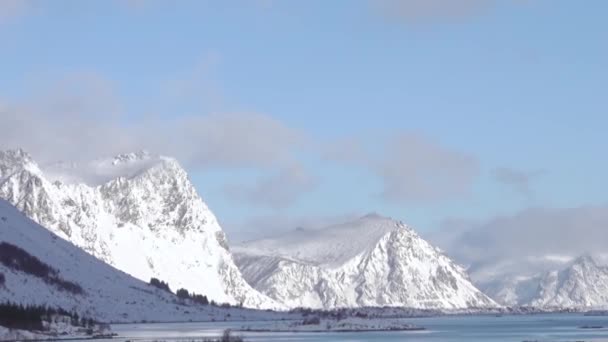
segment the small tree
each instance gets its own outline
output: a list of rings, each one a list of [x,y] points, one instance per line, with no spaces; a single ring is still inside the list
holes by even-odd
[[[167,282],[165,282],[156,278],[151,278],[150,282],[150,286],[151,285],[160,289],[164,290],[168,292],[172,292]]]

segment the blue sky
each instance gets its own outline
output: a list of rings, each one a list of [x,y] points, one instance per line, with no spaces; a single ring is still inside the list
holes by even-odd
[[[279,1],[45,1],[9,0],[0,4],[0,101],[11,120],[22,120],[26,131],[1,141],[2,145],[23,145],[39,158],[79,158],[74,151],[99,155],[142,146],[177,156],[188,169],[200,193],[226,227],[232,238],[237,240],[298,225],[330,222],[374,211],[403,220],[423,231],[438,229],[446,219],[488,220],[501,215],[511,215],[530,207],[571,207],[606,204],[608,163],[604,157],[607,139],[608,22],[604,19],[608,8],[606,1],[443,0]],[[61,145],[28,143],[28,134],[62,140]],[[89,127],[85,133],[64,130],[64,122],[105,128],[102,132]],[[25,108],[35,124],[25,122]],[[49,121],[49,127],[26,128]]]

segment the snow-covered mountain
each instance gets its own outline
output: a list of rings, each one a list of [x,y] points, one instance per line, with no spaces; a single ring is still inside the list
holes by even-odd
[[[234,308],[227,309],[213,306],[191,305],[178,301],[175,295],[154,287],[112,267],[37,224],[4,200],[0,201],[0,302],[8,301],[25,304],[32,304],[65,309],[101,321],[109,322],[160,321],[169,321],[243,319],[258,319],[271,316],[266,312]],[[32,263],[32,257],[39,261]]]
[[[120,155],[113,158],[96,160],[88,163],[55,163],[41,167],[23,150],[0,151],[0,197],[11,203],[33,220],[105,262],[146,282],[152,277],[167,281],[173,289],[183,288],[205,295],[218,302],[238,303],[255,308],[279,308],[275,302],[251,288],[244,280],[234,262],[224,234],[216,218],[197,193],[184,170],[176,160],[143,152]]]
[[[582,255],[559,269],[551,270],[532,276],[501,276],[492,281],[479,285],[495,300],[506,305],[519,305],[541,307],[588,308],[608,308],[608,267],[600,264],[592,256]]]
[[[290,307],[333,308],[341,307],[396,306],[416,308],[450,309],[476,307],[494,307],[495,303],[471,284],[465,271],[438,250],[421,238],[409,227],[398,221],[372,214],[354,221],[318,230],[308,230],[300,229],[279,237],[250,242],[233,248],[235,259],[245,278],[253,287],[272,298]]]

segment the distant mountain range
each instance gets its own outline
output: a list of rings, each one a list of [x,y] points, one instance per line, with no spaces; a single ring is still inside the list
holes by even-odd
[[[480,282],[479,286],[489,295],[502,304],[511,306],[515,305],[540,307],[591,308],[603,308],[608,307],[608,267],[602,265],[590,255],[584,255],[560,266],[549,267],[546,271],[540,272],[530,276],[514,275],[499,275],[492,279]]]
[[[127,321],[133,317],[157,318],[169,314],[180,318],[181,307],[170,308],[173,296],[150,289],[146,283],[153,277],[166,281],[173,289],[184,288],[220,303],[242,304],[247,307],[260,309],[374,307],[384,306],[429,309],[493,308],[499,305],[517,305],[592,308],[608,306],[608,270],[588,255],[567,263],[555,262],[543,264],[535,272],[518,273],[518,261],[511,261],[509,272],[489,272],[485,269],[471,268],[472,282],[466,270],[430,244],[404,223],[374,214],[349,222],[320,229],[298,229],[284,235],[246,243],[230,249],[225,235],[216,218],[195,190],[186,172],[175,159],[143,152],[131,153],[83,163],[61,162],[39,165],[23,150],[0,151],[0,199],[0,216],[7,218],[1,222],[0,241],[21,248],[57,270],[67,283],[73,282],[84,289],[85,296],[63,291],[55,285],[1,266],[6,288],[5,297],[42,304],[61,304],[71,308],[81,306],[101,317]],[[159,312],[137,316],[137,310],[148,310],[155,305],[160,305]],[[41,226],[17,214],[18,210]],[[124,303],[136,302],[127,308]]]

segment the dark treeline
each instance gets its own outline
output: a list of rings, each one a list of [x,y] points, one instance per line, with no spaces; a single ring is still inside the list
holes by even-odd
[[[178,290],[176,294],[178,298],[183,299],[188,299],[196,303],[203,305],[209,305],[210,303],[207,297],[206,296],[193,293],[189,293],[188,290],[182,288]]]
[[[195,303],[203,305],[208,305],[210,304],[215,305],[215,303],[209,301],[207,297],[203,295],[192,293],[185,289],[181,288],[175,293],[178,298],[182,300],[190,300]],[[168,283],[163,281],[156,278],[151,278],[150,285],[160,289],[168,292],[173,293],[170,288]]]
[[[63,279],[59,276],[59,272],[55,269],[31,255],[26,251],[16,246],[6,242],[0,242],[0,262],[7,267],[17,271],[24,272],[41,279],[47,283],[56,287],[60,290],[69,292],[75,294],[81,294],[84,292],[80,285]]]
[[[75,326],[79,326],[88,328],[92,328],[96,323],[93,319],[81,317],[76,313],[71,312],[61,309],[50,308],[42,306],[35,306],[31,305],[25,306],[9,302],[0,304],[0,326],[15,329],[43,331],[44,327],[43,322],[49,322],[58,316],[64,316],[70,319],[70,323]]]

